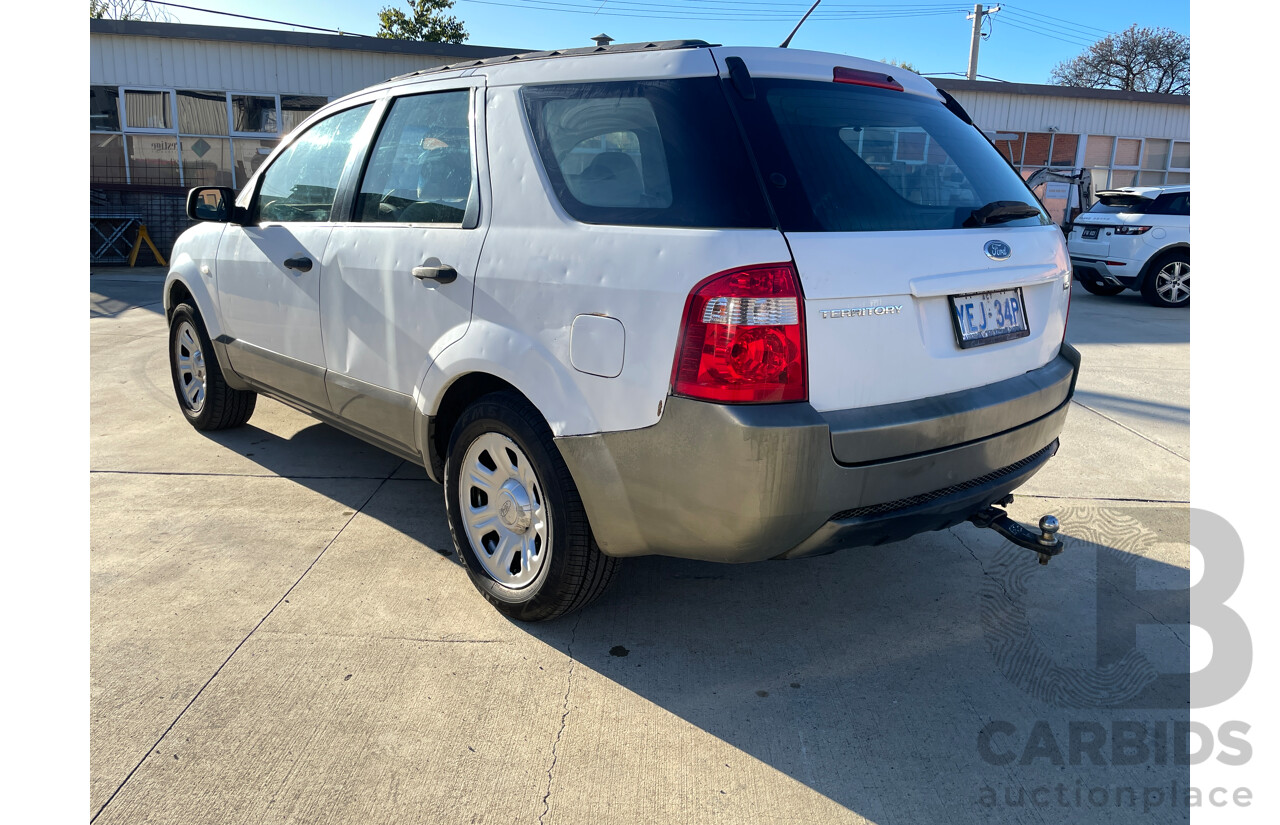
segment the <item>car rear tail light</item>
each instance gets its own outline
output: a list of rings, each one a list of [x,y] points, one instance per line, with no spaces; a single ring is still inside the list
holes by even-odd
[[[789,263],[750,266],[719,273],[698,284],[692,291],[686,305],[680,341],[673,370],[673,393],[687,397],[726,403],[762,403],[807,400],[807,373],[802,298],[796,269]]]
[[[1113,230],[1114,234],[1119,235],[1140,235],[1149,231],[1153,227],[1149,226],[1141,226],[1124,225],[1116,226]]]
[[[904,91],[904,87],[891,76],[887,74],[843,67],[833,67],[833,82],[851,84],[900,91]]]

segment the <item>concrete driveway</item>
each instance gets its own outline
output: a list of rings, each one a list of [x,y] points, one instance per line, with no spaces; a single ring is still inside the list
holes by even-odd
[[[1134,293],[1103,299],[1076,290],[1068,337],[1083,351],[1083,374],[1058,457],[1023,489],[1012,510],[1023,519],[1058,512],[1069,549],[1049,565],[970,525],[892,545],[809,560],[733,567],[656,558],[631,561],[596,607],[546,626],[520,626],[501,618],[473,589],[452,552],[439,489],[419,469],[266,399],[244,429],[204,436],[188,427],[178,412],[168,374],[160,276],[117,273],[91,277],[91,817],[102,823],[379,823],[1184,822],[1188,769],[1153,748],[1141,759],[1115,746],[1123,731],[1170,731],[1188,715],[1189,314],[1146,307]]]

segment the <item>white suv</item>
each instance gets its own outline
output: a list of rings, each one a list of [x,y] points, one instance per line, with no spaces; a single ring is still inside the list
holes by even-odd
[[[1071,271],[1061,233],[956,102],[913,73],[839,55],[676,41],[529,54],[408,75],[329,104],[289,136],[241,191],[193,189],[188,212],[200,222],[179,238],[165,289],[174,387],[184,416],[199,430],[238,426],[250,416],[257,394],[268,395],[422,466],[443,486],[455,545],[478,589],[505,614],[521,620],[549,619],[588,604],[604,590],[622,557],[655,554],[728,562],[799,557],[889,541],[973,519],[1048,557],[1058,550],[1051,521],[1037,539],[993,509],[1055,454],[1077,374],[1078,354],[1064,343]]]
[[[1190,304],[1190,283],[1189,186],[1135,187],[1099,192],[1097,203],[1075,219],[1068,237],[1068,247],[1076,278],[1088,292],[1098,295],[1116,295],[1128,288],[1139,291],[1150,304],[1162,307],[1183,307]]]

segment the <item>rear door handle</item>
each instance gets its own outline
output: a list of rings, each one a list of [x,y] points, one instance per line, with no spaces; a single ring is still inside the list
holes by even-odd
[[[303,273],[308,272],[312,269],[313,263],[310,257],[300,256],[286,259],[282,264],[287,268],[295,270]]]
[[[451,266],[440,265],[434,266],[424,265],[412,268],[412,273],[414,277],[420,280],[433,280],[442,284],[452,283],[457,277],[457,271]]]

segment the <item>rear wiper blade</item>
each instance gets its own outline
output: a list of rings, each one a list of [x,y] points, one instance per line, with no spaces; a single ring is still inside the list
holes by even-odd
[[[1000,223],[1023,218],[1036,217],[1040,216],[1040,210],[1024,202],[1016,201],[995,201],[973,211],[963,224],[966,227],[976,227]]]

